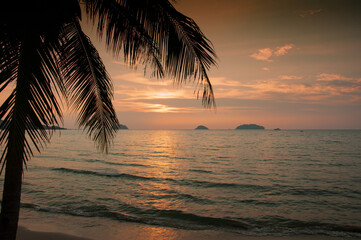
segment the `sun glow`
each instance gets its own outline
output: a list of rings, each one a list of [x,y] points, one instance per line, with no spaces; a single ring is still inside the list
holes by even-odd
[[[178,109],[176,108],[168,107],[168,106],[160,104],[153,104],[153,106],[152,107],[154,112],[158,112],[162,113],[165,112],[163,113],[169,112],[177,112],[176,110]]]

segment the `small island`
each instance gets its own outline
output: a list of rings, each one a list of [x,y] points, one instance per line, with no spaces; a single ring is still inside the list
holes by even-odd
[[[42,125],[43,129],[48,130],[66,130],[68,129],[59,126],[53,125],[50,126]],[[3,130],[4,130],[6,125],[7,125],[8,122],[3,121],[5,120],[0,120],[0,129]],[[36,129],[40,129],[41,128],[35,127]]]
[[[126,125],[120,124],[116,126],[113,126],[114,129],[121,130],[125,130],[129,129]]]
[[[47,126],[43,125],[44,129],[49,130],[68,130],[65,128],[61,127],[53,125],[54,126]]]
[[[194,129],[199,130],[207,130],[209,129],[205,126],[201,125],[198,126]]]
[[[244,125],[240,125],[235,129],[238,130],[262,130],[266,129],[262,126],[254,124],[242,124]]]

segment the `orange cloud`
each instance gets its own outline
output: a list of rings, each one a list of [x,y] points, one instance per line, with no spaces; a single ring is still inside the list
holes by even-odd
[[[301,76],[287,75],[281,75],[280,78],[282,80],[299,80],[304,78]]]
[[[156,80],[158,79],[151,80],[145,77],[144,78],[144,74],[136,72],[132,72],[132,73],[123,74],[121,75],[117,75],[112,77],[113,80],[121,80],[133,83],[135,83],[143,85],[148,85],[163,86],[170,85],[171,81],[169,80]]]
[[[359,79],[346,77],[339,74],[322,73],[311,77],[307,77],[287,74],[264,80],[252,81],[232,80],[225,77],[215,77],[211,78],[217,98],[218,99],[241,100],[239,99],[266,100],[272,100],[280,102],[305,102],[325,105],[336,104],[350,104],[359,102],[361,97],[361,80]],[[127,81],[127,84],[119,84],[115,86],[116,99],[114,104],[117,111],[149,112],[158,113],[196,113],[204,110],[201,107],[197,108],[192,106],[190,107],[186,101],[190,99],[195,100],[194,88],[191,86],[185,86],[181,88],[175,88],[171,85],[171,81],[166,81],[167,86],[162,86],[158,82],[150,80],[139,73],[132,73],[116,76],[117,79]],[[218,106],[218,110],[228,111],[221,106]],[[181,103],[185,103],[188,107],[183,107]],[[277,49],[282,52],[282,46]],[[246,109],[237,109],[238,110],[248,110]]]
[[[289,102],[299,102],[310,101],[313,103],[323,104],[327,105],[336,103],[341,104],[348,104],[359,101],[361,97],[361,80],[349,78],[336,74],[320,74],[312,78],[306,79],[302,76],[286,75],[281,75],[275,78],[248,83],[239,82],[238,86],[230,87],[223,86],[223,88],[216,88],[217,96],[220,98],[242,99],[273,100]],[[344,82],[340,81],[340,79],[347,80],[351,80]],[[319,80],[323,78],[323,82]]]
[[[213,86],[241,86],[241,83],[239,81],[229,80],[223,77],[214,77],[216,78],[211,78],[210,80]]]
[[[286,44],[286,45],[279,47],[278,46],[276,51],[274,51],[274,55],[277,56],[281,56],[287,54],[285,53],[289,53],[287,52],[294,47],[294,44]]]
[[[273,60],[269,58],[274,57],[278,57],[287,54],[294,46],[294,44],[286,44],[283,46],[279,46],[274,50],[270,48],[266,48],[260,49],[255,53],[251,54],[250,57],[254,58],[254,59],[262,61],[273,62]]]
[[[125,111],[140,112],[144,112],[165,113],[190,113],[198,111],[202,110],[201,109],[190,107],[176,107],[158,103],[150,103],[138,101],[115,100],[114,105],[116,109],[116,111]]]
[[[189,99],[194,98],[194,92],[190,88],[187,92],[187,88],[180,89],[158,88],[155,87],[137,88],[133,86],[129,86],[131,87],[118,89],[114,93],[120,95],[124,96],[122,98],[126,100],[148,99],[167,99],[178,98]]]
[[[251,55],[250,56],[255,59],[258,60],[271,62],[273,61],[269,59],[272,55],[273,54],[273,50],[269,48],[263,48],[265,49],[260,49],[255,53],[254,53]]]
[[[317,78],[318,81],[332,81],[339,80],[346,81],[350,81],[354,80],[353,78],[345,77],[341,75],[337,74],[332,74],[322,73],[318,75]]]

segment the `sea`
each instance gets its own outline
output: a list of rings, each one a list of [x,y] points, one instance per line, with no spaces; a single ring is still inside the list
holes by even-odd
[[[20,222],[28,220],[40,222],[50,219],[77,219],[71,223],[72,227],[85,230],[111,222],[113,227],[123,223],[134,223],[146,226],[157,226],[175,229],[196,230],[208,230],[256,236],[273,235],[324,235],[355,238],[361,237],[361,130],[145,130],[119,130],[108,154],[100,153],[81,130],[62,130],[54,133],[50,144],[41,152],[28,161],[24,176]],[[3,174],[0,180],[2,192]]]

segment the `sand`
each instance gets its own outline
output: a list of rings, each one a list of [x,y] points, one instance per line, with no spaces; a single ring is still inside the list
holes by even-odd
[[[61,233],[45,232],[32,231],[27,229],[23,227],[19,227],[17,235],[17,240],[91,240],[88,238],[84,238],[70,235]]]
[[[24,227],[19,227],[17,240],[99,240],[164,240],[228,240],[291,240],[343,240],[346,238],[339,237],[334,237],[319,235],[283,236],[261,236],[257,237],[253,236],[248,236],[237,234],[212,231],[205,231],[183,230],[160,227],[150,227],[139,225],[127,224],[126,228],[122,227],[118,233],[118,236],[109,237],[111,236],[103,236],[106,238],[90,238],[75,236],[69,234],[52,232],[32,231]],[[355,240],[361,238],[347,238],[349,240]]]

